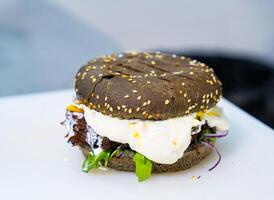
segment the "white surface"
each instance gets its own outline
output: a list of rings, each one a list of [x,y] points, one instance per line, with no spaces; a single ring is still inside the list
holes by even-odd
[[[229,137],[219,140],[217,146],[223,157],[222,161],[218,167],[211,172],[206,171],[214,162],[217,157],[213,154],[199,165],[183,172],[154,175],[146,182],[138,183],[134,173],[98,170],[87,174],[81,172],[83,157],[79,150],[71,147],[64,140],[65,129],[58,123],[64,119],[65,106],[71,101],[72,91],[59,91],[61,92],[48,93],[10,98],[0,98],[0,108],[1,112],[0,119],[0,191],[1,199],[111,199],[151,199],[157,197],[157,199],[230,199],[273,199],[274,195],[273,187],[274,183],[274,132],[269,128],[230,103],[223,99],[222,104],[231,124],[231,129]],[[202,175],[200,179],[193,179],[192,176],[198,176]]]

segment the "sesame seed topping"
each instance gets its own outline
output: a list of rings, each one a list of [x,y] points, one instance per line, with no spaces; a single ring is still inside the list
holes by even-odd
[[[120,107],[125,108],[126,108],[126,105],[123,105]]]
[[[146,106],[147,104],[147,102],[145,102],[144,101],[143,106]]]
[[[97,79],[96,78],[92,78],[92,81],[93,83],[96,82]]]
[[[108,97],[106,95],[105,100],[106,102],[108,98]]]
[[[183,93],[185,94],[182,96],[186,97],[187,95],[187,93]]]
[[[188,99],[187,101],[188,103],[191,102],[191,99]]]
[[[138,95],[137,100],[141,100],[141,98],[143,97],[139,96]]]
[[[172,57],[175,58],[178,56],[176,54],[172,54]]]
[[[137,93],[139,91],[136,90],[132,90],[133,93]]]
[[[182,61],[183,60],[186,58],[183,56],[180,57]]]
[[[191,71],[191,72],[188,73],[191,75],[195,74]]]
[[[108,109],[112,112],[113,112],[113,108],[111,107]]]
[[[140,107],[137,107],[136,110],[136,112],[139,112],[140,111]]]
[[[119,106],[117,106],[117,109],[120,110],[122,108]]]
[[[148,111],[144,111],[143,110],[142,115],[145,115],[147,112]]]
[[[185,84],[186,83],[182,82],[182,86],[185,86]]]
[[[147,103],[147,105],[150,105],[151,101],[152,100],[148,100]]]
[[[129,98],[130,96],[128,94],[123,97],[125,98]]]
[[[151,61],[151,65],[155,65],[157,63],[155,61]]]
[[[92,69],[96,69],[96,66],[92,66]]]
[[[128,111],[129,114],[132,113],[132,109],[130,108]]]
[[[151,82],[149,81],[147,81],[147,84],[151,84]]]
[[[99,95],[97,93],[96,98],[99,99]]]
[[[168,105],[170,102],[167,98],[165,101],[165,105]]]

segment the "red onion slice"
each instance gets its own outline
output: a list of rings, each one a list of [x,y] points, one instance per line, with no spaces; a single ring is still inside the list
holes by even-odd
[[[220,138],[224,137],[228,135],[228,131],[226,130],[224,131],[218,131],[214,134],[203,134],[203,136],[210,138]]]
[[[201,143],[212,148],[217,154],[218,155],[218,159],[216,163],[209,169],[208,170],[208,171],[212,171],[215,167],[218,167],[216,166],[220,163],[221,159],[222,158],[220,153],[215,146],[208,142],[201,141]]]

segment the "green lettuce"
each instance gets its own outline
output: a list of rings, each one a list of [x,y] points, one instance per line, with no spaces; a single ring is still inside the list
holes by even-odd
[[[101,152],[97,155],[94,155],[93,152],[89,152],[89,153],[83,164],[82,169],[83,172],[88,172],[92,169],[96,169],[97,168],[103,164],[106,166],[107,166],[108,161],[110,154],[110,152],[105,150]]]
[[[135,172],[137,177],[140,182],[143,181],[147,180],[151,175],[152,167],[152,162],[144,156],[138,153],[135,153],[133,159],[135,163]]]

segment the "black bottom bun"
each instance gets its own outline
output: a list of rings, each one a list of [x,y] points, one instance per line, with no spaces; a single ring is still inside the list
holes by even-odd
[[[181,158],[176,162],[173,164],[161,164],[153,162],[153,165],[152,172],[155,173],[172,172],[184,170],[189,168],[197,164],[206,157],[212,152],[212,148],[208,146],[200,144],[195,148],[191,145],[185,152],[182,158]],[[122,156],[117,157],[115,156],[109,159],[107,167],[122,171],[128,171],[135,172],[135,164],[132,157],[133,157],[134,153],[129,153],[125,154],[120,155]],[[88,151],[84,149],[83,149],[81,149],[83,152],[86,157],[88,153]]]

